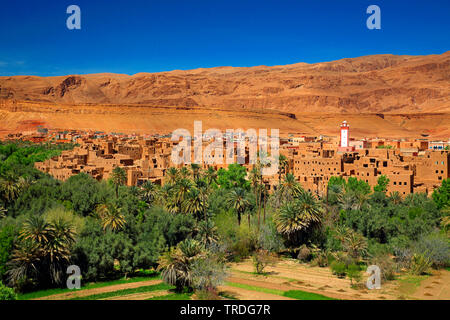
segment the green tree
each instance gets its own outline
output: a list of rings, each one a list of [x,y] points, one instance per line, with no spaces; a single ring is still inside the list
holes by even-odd
[[[443,180],[441,186],[433,192],[432,197],[438,208],[439,209],[441,209],[445,207],[450,207],[450,178]]]
[[[293,201],[285,203],[280,209],[275,217],[275,221],[278,232],[289,237],[295,237],[298,233],[307,231],[318,224],[322,222],[322,211],[319,203],[310,192],[303,192]]]
[[[127,180],[127,175],[125,170],[120,167],[115,167],[112,172],[111,175],[111,179],[115,187],[116,197],[117,199],[118,197],[118,193],[119,187],[126,184]]]
[[[14,240],[18,234],[16,227],[12,225],[7,225],[0,229],[0,279],[2,279],[5,274],[7,270],[6,264],[9,260],[13,249]]]
[[[192,289],[193,283],[193,272],[192,267],[196,260],[200,259],[205,254],[204,249],[200,242],[193,239],[187,239],[180,243],[179,243],[177,247],[170,250],[161,256],[158,262],[158,270],[161,271],[161,275],[164,281],[169,284],[175,286],[177,291],[180,292],[185,288]]]
[[[388,176],[382,175],[378,178],[377,183],[377,184],[378,185],[374,186],[374,191],[377,192],[381,192],[386,193],[388,185],[389,185],[390,179],[386,177]]]
[[[204,218],[205,222],[207,219],[206,213],[207,205],[207,198],[204,193],[202,193],[198,188],[192,187],[186,194],[182,203],[182,211],[187,214],[191,214],[198,219]]]
[[[102,222],[103,229],[105,230],[109,228],[114,232],[119,231],[123,229],[126,223],[125,217],[122,213],[122,209],[116,204],[106,204],[104,205],[100,205],[97,209],[97,213],[100,218]]]
[[[219,169],[218,174],[218,183],[220,187],[229,190],[235,188],[239,188],[249,190],[251,184],[246,179],[247,173],[245,167],[239,164],[230,164],[227,169],[222,169],[224,168]]]
[[[16,300],[18,299],[17,295],[12,288],[10,288],[6,287],[0,280],[0,301],[5,300]]]
[[[227,204],[236,212],[238,221],[238,225],[242,224],[241,223],[241,217],[244,212],[250,207],[250,202],[244,189],[240,188],[235,188],[230,192],[228,197],[227,200]]]

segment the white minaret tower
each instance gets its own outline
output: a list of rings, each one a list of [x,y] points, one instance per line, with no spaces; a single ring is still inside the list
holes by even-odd
[[[345,148],[349,147],[349,126],[347,123],[347,121],[343,121],[343,122],[340,127],[341,127],[340,142],[340,146],[341,148]]]

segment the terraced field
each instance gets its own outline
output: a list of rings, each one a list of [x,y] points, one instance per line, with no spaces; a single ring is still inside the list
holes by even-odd
[[[384,284],[381,290],[353,289],[348,279],[340,279],[333,275],[328,268],[311,267],[293,260],[280,260],[275,266],[267,267],[267,273],[263,275],[258,275],[253,272],[253,266],[250,260],[239,263],[230,264],[230,275],[225,284],[218,288],[220,296],[224,299],[253,300],[332,300],[336,299],[347,300],[419,299],[424,299],[434,297],[438,299],[448,299],[449,291],[447,282],[450,272],[445,270],[441,271],[430,277],[424,276],[413,278],[406,278]],[[67,289],[56,289],[31,293],[20,296],[21,299],[55,300],[69,299],[74,300],[186,300],[193,299],[193,295],[189,293],[175,293],[172,286],[163,283],[159,276],[129,279],[102,283],[88,284],[80,290],[74,291]]]

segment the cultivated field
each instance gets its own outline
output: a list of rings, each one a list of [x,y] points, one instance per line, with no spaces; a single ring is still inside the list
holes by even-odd
[[[406,275],[400,276],[395,280],[384,284],[380,290],[368,290],[364,288],[352,288],[348,279],[341,279],[332,274],[329,268],[312,267],[306,264],[302,264],[294,260],[285,259],[278,261],[273,267],[267,267],[267,273],[260,275],[255,274],[250,260],[230,265],[230,275],[225,284],[218,288],[222,299],[255,300],[329,300],[333,299],[346,300],[386,300],[409,299],[439,299],[446,300],[450,299],[450,271],[445,270],[435,271],[432,275],[416,277]],[[55,290],[43,291],[22,295],[21,299],[52,300],[86,299],[93,300],[182,300],[195,299],[195,297],[188,293],[181,294],[173,292],[173,287],[166,284],[158,277],[114,281],[109,283],[90,284],[77,291],[61,290],[57,294]]]

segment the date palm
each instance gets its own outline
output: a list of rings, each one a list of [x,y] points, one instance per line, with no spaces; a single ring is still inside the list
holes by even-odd
[[[150,205],[151,204],[157,199],[159,191],[156,185],[150,181],[147,181],[142,185],[141,190],[141,197],[143,201]]]
[[[127,174],[125,170],[119,167],[115,167],[112,172],[111,174],[111,178],[113,183],[115,186],[116,199],[117,197],[118,199],[118,193],[119,187],[126,184],[127,180]]]
[[[6,217],[7,209],[5,209],[1,204],[0,207],[0,219],[1,219]]]
[[[200,168],[201,168],[199,164],[193,163],[191,165],[192,176],[195,182],[198,178],[199,179],[200,172]]]
[[[52,229],[50,224],[45,221],[45,219],[40,216],[33,216],[25,222],[22,230],[21,235],[24,239],[34,241],[32,242],[37,243],[44,251],[46,248],[46,246],[52,238]]]
[[[16,287],[19,283],[30,282],[34,282],[39,275],[39,265],[41,261],[42,251],[38,244],[30,240],[26,240],[22,238],[18,243],[13,251],[12,251],[10,259],[7,263],[8,270],[6,273],[7,278],[10,285]]]
[[[192,270],[191,268],[194,262],[204,254],[204,248],[199,241],[191,239],[187,239],[182,242],[180,242],[176,248],[173,248],[161,256],[158,261],[158,271],[161,271],[161,276],[165,282],[176,287],[176,291],[181,292],[184,287],[192,288]]]
[[[402,202],[402,198],[399,192],[397,191],[395,191],[390,193],[389,198],[392,202],[393,204],[397,205],[401,203]]]
[[[201,221],[198,223],[196,228],[197,236],[196,236],[202,244],[206,247],[210,245],[218,242],[218,230],[213,221],[211,219],[209,220]]]
[[[206,180],[208,184],[208,186],[210,186],[214,183],[217,183],[217,172],[213,167],[209,166],[205,173]]]
[[[167,179],[167,184],[175,184],[179,177],[179,173],[178,169],[174,167],[170,167],[167,171],[166,173]]]
[[[182,203],[182,209],[183,213],[187,214],[191,214],[199,220],[201,216],[206,214],[206,208],[207,204],[206,202],[206,198],[198,188],[191,188],[186,194]]]
[[[181,178],[176,184],[174,188],[174,193],[175,199],[178,204],[181,204],[184,200],[186,195],[193,186],[193,185],[192,181],[186,178]]]
[[[250,202],[244,189],[240,188],[234,188],[230,193],[226,201],[229,206],[236,212],[239,226],[241,223],[241,217],[244,212],[249,208],[250,204]]]
[[[23,188],[22,189],[22,184],[11,175],[9,175],[4,178],[0,178],[0,193],[3,199],[6,203],[10,203],[16,199],[20,193]]]
[[[367,250],[368,246],[367,240],[364,236],[357,232],[347,227],[338,227],[337,230],[337,237],[341,242],[344,249],[352,258],[357,259],[367,254]]]
[[[284,179],[280,186],[279,193],[280,203],[288,202],[300,196],[304,193],[304,191],[300,184],[295,180],[295,176],[293,174],[289,173],[284,177]]]
[[[179,172],[179,175],[181,179],[188,179],[190,176],[191,175],[189,169],[186,167],[182,167]]]
[[[288,236],[288,237],[296,233],[304,231],[321,222],[322,218],[322,211],[319,203],[310,192],[303,192],[293,201],[285,203],[280,209],[275,218],[276,225],[279,232]]]
[[[101,205],[97,208],[97,212],[102,222],[103,229],[105,230],[109,228],[113,231],[119,231],[123,229],[125,225],[126,221],[124,216],[121,212],[121,208],[114,204],[109,204],[107,205]]]
[[[288,167],[289,163],[287,158],[285,155],[281,154],[279,157],[279,169],[278,173],[279,175],[278,179],[280,184],[281,182],[281,177],[283,173],[286,174],[288,173]]]

